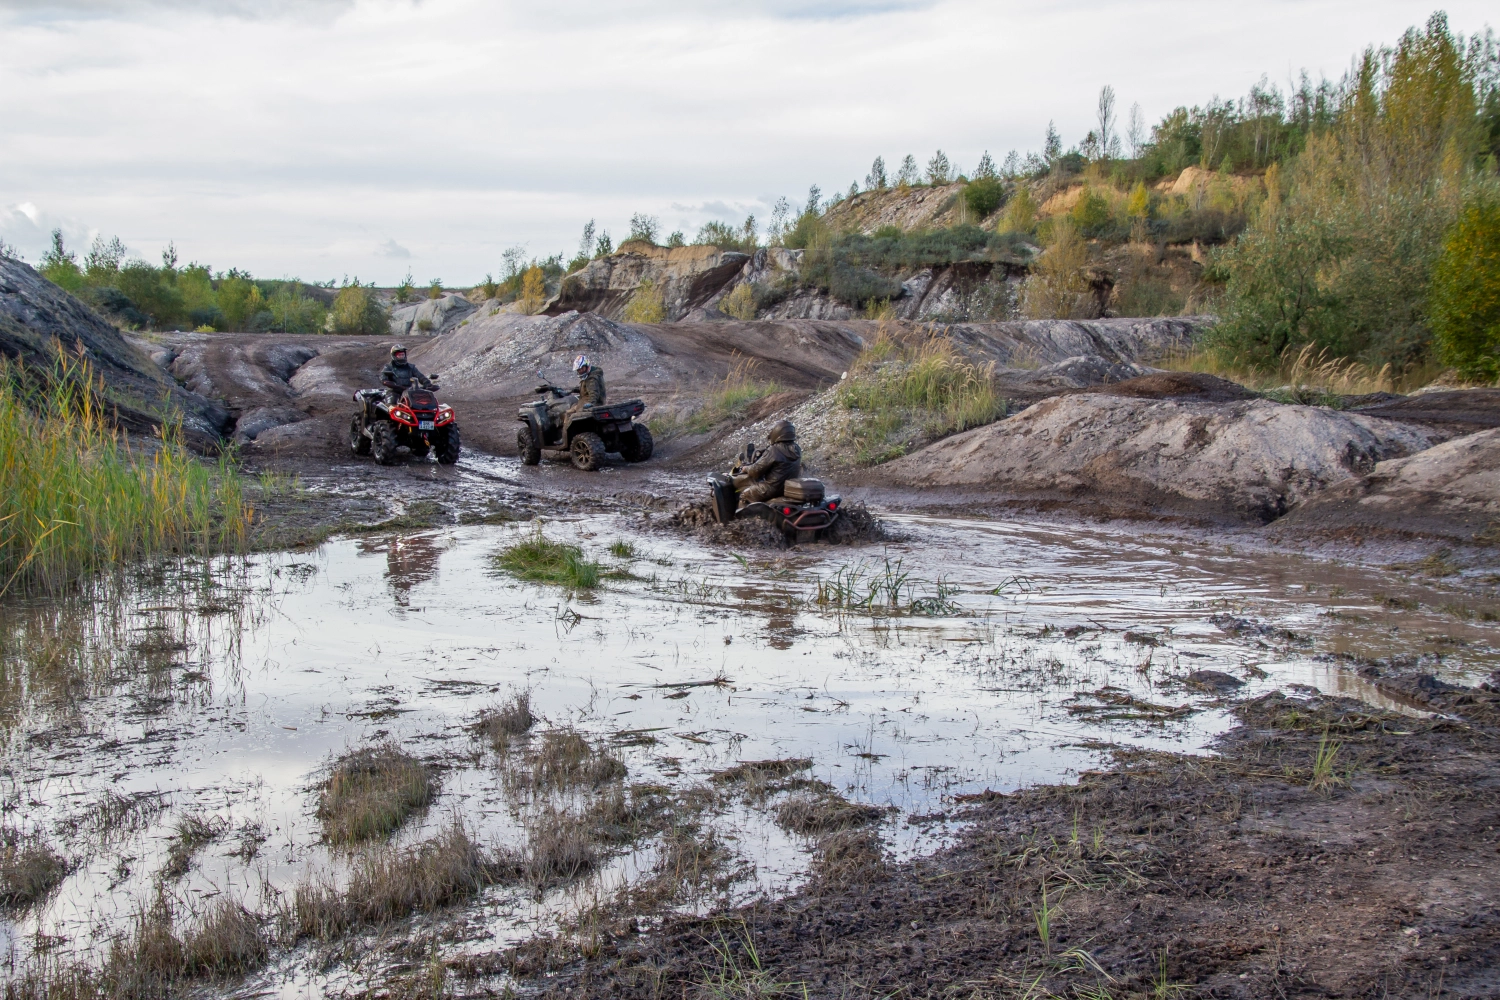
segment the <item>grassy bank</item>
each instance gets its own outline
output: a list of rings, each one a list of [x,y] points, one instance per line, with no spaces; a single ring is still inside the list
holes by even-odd
[[[843,432],[841,444],[853,452],[849,457],[859,465],[877,464],[905,454],[913,445],[995,421],[1006,413],[1006,404],[995,384],[993,363],[979,364],[966,359],[947,339],[935,336],[917,340],[893,337],[883,328],[860,355],[835,394],[836,404],[856,415]]]
[[[62,357],[50,371],[40,372],[8,363],[0,364],[0,592],[58,590],[108,565],[160,553],[215,551],[243,544],[251,517],[237,478],[225,462],[209,467],[181,447],[175,429],[167,428],[156,443],[132,443],[113,427],[108,417],[102,382],[94,378],[86,361]]]

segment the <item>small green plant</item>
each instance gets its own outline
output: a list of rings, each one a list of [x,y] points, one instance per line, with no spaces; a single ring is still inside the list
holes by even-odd
[[[429,281],[427,296],[428,300],[435,300],[443,297],[444,291],[441,279],[434,278]]]
[[[1040,903],[1034,906],[1034,919],[1037,931],[1045,952],[1050,955],[1051,951],[1052,923],[1055,910],[1049,901],[1047,880],[1043,878],[1041,885],[1041,896]]]
[[[637,558],[638,552],[634,544],[626,540],[616,540],[609,545],[608,550],[613,557],[628,560]]]
[[[700,985],[702,993],[716,1000],[753,1000],[764,997],[791,997],[808,995],[807,984],[800,982],[780,982],[765,968],[747,930],[741,929],[740,942],[744,955],[743,961],[720,932],[719,944],[709,943],[718,961],[718,969]]]
[[[1308,787],[1315,791],[1327,791],[1344,782],[1333,771],[1335,761],[1340,748],[1340,743],[1329,741],[1326,725],[1315,753],[1311,780]]]
[[[570,590],[589,590],[597,587],[605,574],[599,562],[586,560],[579,546],[554,541],[544,537],[539,524],[534,533],[524,540],[504,549],[493,558],[497,567],[523,580],[562,586]]]
[[[405,304],[410,301],[414,296],[415,284],[411,273],[409,271],[407,274],[397,286],[394,291],[394,297],[396,302]]]

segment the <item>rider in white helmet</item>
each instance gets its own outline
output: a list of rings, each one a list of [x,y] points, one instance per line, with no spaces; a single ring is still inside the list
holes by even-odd
[[[573,370],[579,379],[577,398],[563,415],[565,420],[577,414],[587,405],[604,405],[606,396],[603,370],[593,365],[586,354],[580,354],[574,359]]]

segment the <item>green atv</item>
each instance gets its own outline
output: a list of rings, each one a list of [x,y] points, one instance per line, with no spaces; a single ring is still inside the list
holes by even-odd
[[[538,465],[543,450],[567,452],[576,468],[586,471],[597,471],[604,462],[607,453],[617,453],[628,463],[647,461],[653,454],[654,444],[650,431],[645,425],[633,421],[646,409],[643,400],[635,399],[615,404],[585,405],[580,412],[565,418],[555,405],[549,407],[549,398],[521,405],[518,415],[521,425],[517,433],[517,444],[522,463],[526,465]],[[556,401],[575,394],[544,381],[534,391]]]

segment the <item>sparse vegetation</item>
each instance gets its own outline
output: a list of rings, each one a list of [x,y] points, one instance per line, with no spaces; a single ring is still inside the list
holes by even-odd
[[[1006,404],[995,386],[993,364],[969,362],[947,339],[933,334],[920,339],[899,339],[883,329],[865,348],[834,395],[837,405],[855,414],[843,435],[843,443],[853,448],[853,460],[860,465],[876,464],[904,454],[912,444],[994,421],[1005,414]]]
[[[427,766],[391,743],[351,750],[335,760],[322,787],[317,813],[327,840],[334,844],[346,844],[384,836],[399,828],[411,813],[429,803],[436,790],[436,782]]]
[[[167,426],[155,446],[131,443],[110,425],[103,381],[95,378],[86,359],[73,360],[59,351],[52,370],[27,369],[0,360],[0,593],[15,590],[57,591],[104,567],[151,554],[170,552],[209,552],[243,545],[252,515],[242,496],[240,480],[225,460],[211,467],[183,449],[177,427]]]
[[[536,719],[531,710],[530,692],[523,690],[501,705],[483,711],[476,726],[478,733],[499,753],[506,753],[516,741],[527,734],[535,724]]]
[[[756,305],[754,288],[748,283],[743,283],[738,285],[726,296],[721,300],[720,307],[723,312],[734,318],[742,320],[751,320],[755,318],[756,312]]]

